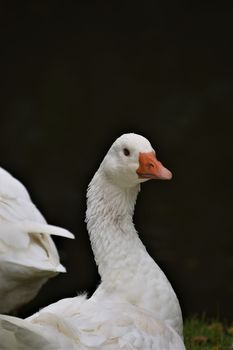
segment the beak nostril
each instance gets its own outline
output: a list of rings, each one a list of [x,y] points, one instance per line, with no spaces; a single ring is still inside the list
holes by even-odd
[[[148,163],[148,167],[150,168],[154,168],[154,164],[152,163]]]

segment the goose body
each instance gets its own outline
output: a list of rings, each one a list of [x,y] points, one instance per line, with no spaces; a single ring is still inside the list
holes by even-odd
[[[57,349],[63,349],[86,350],[90,349],[123,350],[185,350],[182,338],[182,316],[178,300],[169,282],[164,274],[147,252],[134,227],[132,219],[134,207],[141,183],[149,179],[171,179],[171,173],[156,159],[154,151],[148,140],[137,134],[125,134],[116,140],[110,149],[93,178],[88,188],[86,221],[92,247],[101,278],[101,283],[91,298],[87,299],[85,295],[61,300],[43,309],[25,320],[19,320],[15,318],[0,317],[1,330],[4,337],[12,324],[11,336],[20,343],[17,331],[21,334],[21,339],[25,336],[33,339],[33,333],[41,337],[41,342],[47,341],[46,346],[53,346]]]
[[[47,224],[43,216],[32,202],[26,188],[16,179],[5,170],[0,167],[0,313],[8,313],[15,310],[32,299],[37,293],[43,284],[51,277],[60,272],[66,272],[65,268],[60,264],[58,252],[53,241],[50,236],[51,234],[72,238],[74,236],[68,231],[58,227]]]

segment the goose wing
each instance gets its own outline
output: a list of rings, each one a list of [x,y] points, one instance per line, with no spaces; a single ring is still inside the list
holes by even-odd
[[[86,300],[83,296],[74,298],[64,299],[42,310],[28,319],[30,322],[43,328],[43,335],[48,337],[52,333],[53,339],[68,338],[77,349],[115,350],[119,349],[126,350],[137,350],[141,349],[150,350],[185,350],[183,342],[180,336],[169,326],[163,322],[156,319],[144,309],[141,309],[117,298],[112,299],[110,295],[109,300],[97,301],[93,298]]]
[[[38,251],[36,256],[40,254],[42,249],[50,249],[52,255],[57,255],[56,249],[48,235],[56,235],[74,239],[74,235],[67,230],[53,225],[48,225],[40,212],[32,202],[26,188],[16,179],[6,171],[0,167],[0,252],[2,260],[15,256],[17,262],[17,253],[21,252],[25,255],[26,250],[28,253],[34,244],[33,255],[35,252],[35,247],[38,246]]]
[[[70,232],[62,228],[47,224],[44,218],[40,212],[32,202],[28,193],[24,186],[4,169],[0,168],[0,311],[5,313],[15,309],[34,298],[41,286],[51,277],[60,272],[66,272],[65,267],[60,262],[58,252],[54,243],[50,235],[57,235],[71,238],[75,237]]]

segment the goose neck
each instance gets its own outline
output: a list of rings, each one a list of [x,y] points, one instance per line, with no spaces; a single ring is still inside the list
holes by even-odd
[[[96,225],[101,225],[102,230],[105,223],[109,228],[109,225],[114,226],[118,225],[119,221],[128,223],[132,221],[136,199],[139,191],[139,185],[134,187],[126,188],[122,188],[116,185],[110,181],[108,179],[100,169],[94,177],[90,184],[88,188],[87,197],[87,205],[86,220],[88,228],[89,233],[92,234],[93,230]]]
[[[113,269],[116,267],[117,261],[125,255],[127,250],[130,250],[135,241],[140,241],[133,224],[132,218],[137,195],[139,190],[139,186],[130,188],[122,188],[116,186],[107,179],[101,171],[98,171],[91,182],[88,189],[87,196],[87,204],[86,221],[92,247],[97,265],[102,279],[105,272],[109,269]]]

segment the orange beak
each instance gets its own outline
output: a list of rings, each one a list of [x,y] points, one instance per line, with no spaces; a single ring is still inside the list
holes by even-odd
[[[155,179],[168,180],[172,178],[172,173],[162,165],[162,163],[157,160],[154,153],[153,152],[143,153],[139,152],[139,166],[135,173],[137,173],[139,178],[144,179]]]

